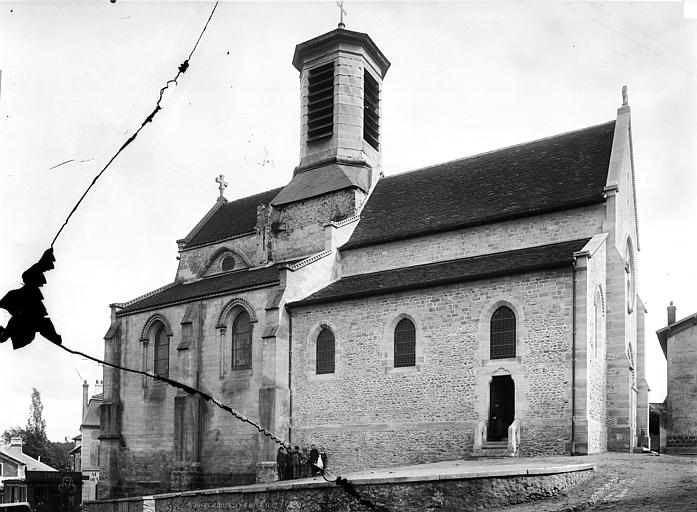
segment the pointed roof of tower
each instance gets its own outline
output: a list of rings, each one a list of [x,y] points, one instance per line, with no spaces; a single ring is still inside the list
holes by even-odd
[[[380,50],[368,34],[344,29],[338,28],[331,31],[301,43],[296,46],[292,62],[294,67],[299,71],[302,70],[304,58],[311,53],[326,53],[327,49],[333,45],[337,45],[342,42],[347,42],[355,44],[361,44],[369,53],[380,69],[382,76],[384,76],[391,64],[385,56]]]

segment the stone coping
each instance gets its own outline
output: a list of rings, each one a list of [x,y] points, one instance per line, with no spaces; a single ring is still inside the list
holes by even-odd
[[[387,484],[391,483],[428,482],[443,480],[457,480],[549,475],[565,473],[596,470],[596,463],[557,464],[529,463],[518,463],[492,466],[487,460],[474,464],[470,461],[452,461],[447,463],[438,463],[370,470],[344,475],[350,482],[356,485]],[[98,501],[102,503],[140,501],[144,499],[166,499],[179,497],[229,494],[234,493],[255,493],[329,487],[335,487],[334,480],[326,481],[320,477],[269,483],[159,494],[152,496],[142,496]],[[84,503],[99,503],[89,500]]]

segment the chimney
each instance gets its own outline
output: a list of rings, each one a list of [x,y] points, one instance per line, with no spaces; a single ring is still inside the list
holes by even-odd
[[[95,394],[98,394],[103,392],[103,380],[96,380],[95,387]]]
[[[84,418],[87,409],[88,403],[88,391],[89,387],[87,382],[85,379],[82,386],[83,390],[82,407],[82,418]]]
[[[667,308],[667,325],[670,325],[676,322],[676,308],[673,303],[673,301],[671,301],[669,306]]]
[[[13,451],[22,453],[23,441],[22,437],[12,437],[10,441],[10,450]]]

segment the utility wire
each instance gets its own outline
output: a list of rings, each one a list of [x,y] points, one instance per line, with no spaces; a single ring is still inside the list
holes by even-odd
[[[164,93],[169,87],[171,83],[177,84],[178,78],[189,68],[189,62],[197,48],[199,43],[209,24],[218,5],[217,0],[194,46],[186,60],[179,66],[176,74],[173,79],[168,80],[165,85],[159,90],[159,97],[153,110],[145,119],[140,126],[125,142],[111,158],[102,169],[95,177],[69,213],[63,224],[58,231],[51,243],[51,248],[53,247],[60,234],[68,223],[71,217],[83,200],[87,194],[106,170],[117,157],[138,135],[145,126],[152,121],[154,117],[162,108],[160,104],[163,98]]]
[[[697,77],[697,72],[696,72],[669,58],[664,54],[645,45],[621,31],[618,30],[591,15],[586,13],[570,4],[569,4],[572,9],[593,21],[603,26],[646,50],[651,53],[671,64],[686,72],[694,77]]]
[[[103,365],[111,367],[115,369],[137,374],[163,382],[176,388],[181,389],[187,393],[195,396],[199,396],[205,400],[210,402],[229,413],[239,420],[252,426],[265,436],[271,439],[276,443],[286,448],[289,443],[257,423],[206,393],[197,389],[165,377],[149,372],[138,370],[107,362],[94,357],[77,350],[71,349],[61,344],[52,344],[74,355],[78,355]],[[322,477],[328,482],[332,481],[348,494],[360,502],[360,504],[375,512],[390,512],[384,505],[373,503],[370,499],[362,497],[350,481],[345,478],[338,476],[333,480],[329,480],[325,475],[329,471],[323,470]]]

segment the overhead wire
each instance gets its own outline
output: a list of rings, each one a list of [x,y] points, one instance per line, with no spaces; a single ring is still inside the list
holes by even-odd
[[[248,417],[238,412],[209,394],[187,385],[153,373],[134,369],[101,360],[80,351],[69,348],[62,344],[54,344],[71,354],[81,356],[100,364],[123,371],[137,374],[163,382],[169,385],[182,390],[189,394],[200,397],[232,415],[237,419],[252,426],[262,434],[284,447],[288,446],[287,442]],[[120,147],[95,177],[75,204],[51,242],[52,248],[65,227],[90,190],[123,150],[134,141],[142,129],[153,120],[156,114],[162,109],[161,104],[165,92],[173,82],[177,86],[177,81],[182,74],[186,72],[189,66],[189,62],[197,48],[217,8],[219,1],[216,1],[212,10],[197,40],[187,58],[179,67],[174,77],[166,82],[159,92],[159,96],[154,108],[137,129]],[[389,512],[385,506],[373,503],[370,499],[362,497],[348,479],[337,476],[334,482],[347,493],[356,499],[364,506],[376,512]],[[54,166],[54,168],[72,161],[72,159]],[[326,479],[323,470],[322,475]]]
[[[78,350],[72,349],[62,344],[52,344],[74,355],[82,356],[99,364],[119,370],[144,376],[162,382],[179,389],[191,395],[200,397],[232,415],[239,420],[250,425],[277,444],[287,448],[290,444],[269,430],[210,395],[198,389],[168,378],[146,371],[134,369],[96,358]],[[326,475],[331,473],[324,468],[321,474],[325,481],[334,483],[349,495],[358,500],[360,504],[375,512],[390,512],[387,507],[361,495],[349,480],[337,475],[333,480],[327,479]]]
[[[569,4],[571,8],[584,16],[615,33],[641,47],[660,58],[695,77],[697,77],[697,72],[684,66],[681,64],[669,58],[663,54],[645,45],[621,31],[618,30],[606,23],[577,8],[570,4]]]
[[[82,202],[85,197],[99,179],[124,149],[134,141],[143,128],[154,119],[155,115],[162,109],[161,104],[165,92],[172,83],[178,84],[177,80],[189,68],[189,62],[197,48],[199,43],[209,24],[217,8],[219,2],[216,1],[212,10],[197,40],[188,56],[178,68],[177,72],[173,78],[167,81],[165,85],[160,89],[158,99],[154,108],[141,124],[139,128],[126,140],[96,176],[75,204],[53,239],[50,246],[52,249],[56,241],[74,213]]]

